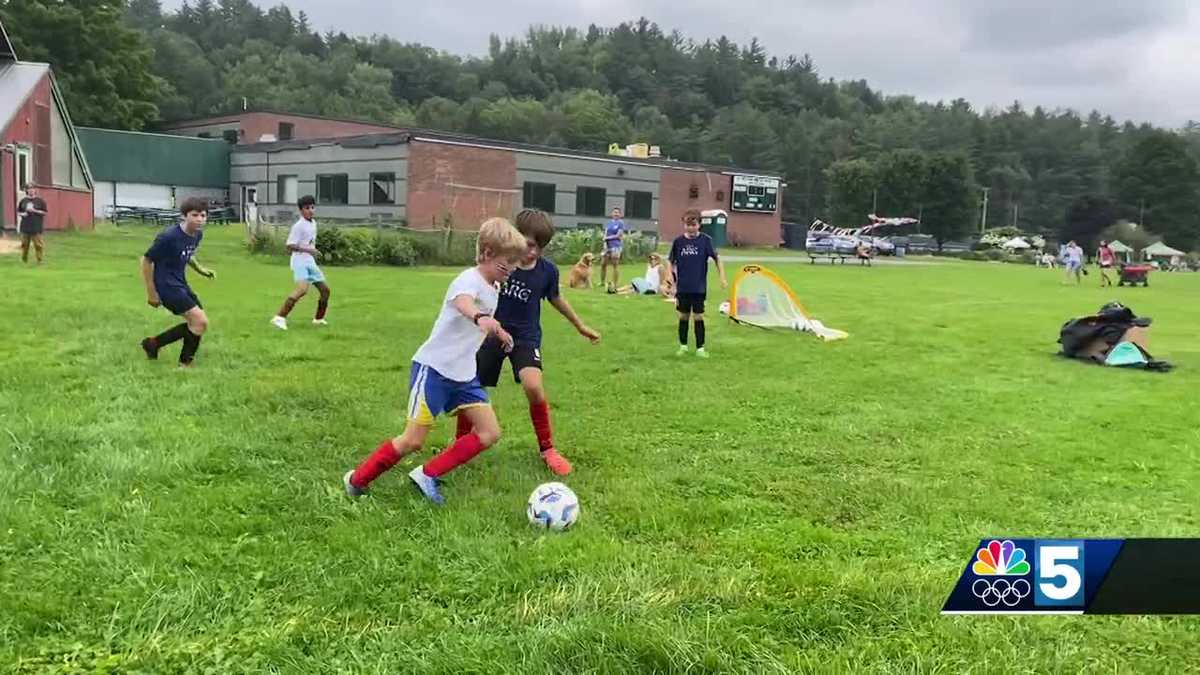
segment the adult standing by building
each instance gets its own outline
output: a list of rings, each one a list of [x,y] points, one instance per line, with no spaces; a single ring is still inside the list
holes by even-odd
[[[19,202],[17,211],[20,219],[19,230],[21,237],[22,261],[27,263],[29,250],[31,243],[35,251],[37,264],[42,264],[44,245],[43,239],[44,225],[44,218],[47,212],[47,206],[45,201],[38,197],[36,187],[32,184],[25,187],[26,197]]]

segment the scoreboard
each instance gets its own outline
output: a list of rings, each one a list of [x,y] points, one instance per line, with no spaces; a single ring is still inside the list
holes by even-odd
[[[759,176],[734,174],[732,179],[731,202],[731,209],[735,211],[769,213],[776,212],[780,183],[779,179]]]

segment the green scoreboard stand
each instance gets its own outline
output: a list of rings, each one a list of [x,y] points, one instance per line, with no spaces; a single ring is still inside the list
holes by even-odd
[[[732,178],[731,203],[731,209],[735,211],[767,213],[776,212],[780,183],[779,179],[759,176],[735,174]]]

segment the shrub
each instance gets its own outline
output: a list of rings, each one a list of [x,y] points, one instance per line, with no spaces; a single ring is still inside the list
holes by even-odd
[[[275,236],[270,228],[260,228],[251,234],[246,244],[248,251],[253,254],[278,255],[286,254],[285,240]]]
[[[1003,261],[1007,255],[1004,251],[996,249],[990,249],[982,252],[985,259],[989,261]]]
[[[333,265],[345,265],[368,264],[377,261],[376,242],[376,235],[368,230],[348,229],[330,227],[319,230],[316,245],[320,253],[319,261]]]
[[[417,248],[412,238],[397,234],[379,232],[376,238],[375,245],[375,254],[376,262],[389,265],[402,266],[412,266],[417,264],[418,258]]]
[[[545,255],[559,265],[567,265],[575,263],[586,251],[598,255],[604,250],[603,231],[595,228],[573,230],[558,230],[546,249]],[[640,232],[634,232],[626,235],[623,241],[623,260],[641,260],[654,251],[657,243],[656,238],[644,235]]]

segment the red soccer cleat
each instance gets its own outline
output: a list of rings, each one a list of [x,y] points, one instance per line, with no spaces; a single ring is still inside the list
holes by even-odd
[[[571,464],[553,448],[549,448],[541,453],[543,459],[550,470],[555,474],[561,476],[565,476],[571,472]]]

